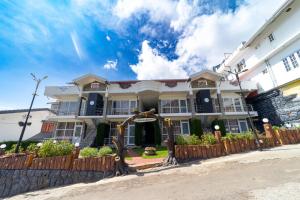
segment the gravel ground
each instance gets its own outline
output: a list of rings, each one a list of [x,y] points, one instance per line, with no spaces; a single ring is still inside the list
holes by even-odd
[[[16,196],[9,199],[23,199],[38,200],[47,199],[49,200],[86,199],[90,200],[97,199],[122,200],[127,199],[133,200],[137,199],[141,200],[166,199],[178,200],[201,199],[216,200],[214,199],[231,200],[265,200],[300,199],[300,145],[287,145],[289,146],[278,147],[271,150],[259,151],[241,154],[237,154],[219,158],[185,164],[175,168],[159,168],[141,171],[136,174],[103,180],[96,183],[86,184],[78,184],[65,187],[39,191]]]

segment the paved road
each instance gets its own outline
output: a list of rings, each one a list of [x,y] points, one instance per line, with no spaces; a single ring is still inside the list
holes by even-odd
[[[284,199],[295,200],[300,200],[300,145],[289,145],[262,152],[254,152],[234,155],[198,162],[172,169],[160,169],[147,171],[134,175],[109,179],[90,184],[81,184],[48,190],[40,191],[17,196],[10,199],[49,199],[53,200],[57,199],[62,200],[72,199],[79,200],[107,199],[112,200],[155,200],[159,199],[186,200],[204,199],[241,200],[247,199],[270,200],[280,200]]]

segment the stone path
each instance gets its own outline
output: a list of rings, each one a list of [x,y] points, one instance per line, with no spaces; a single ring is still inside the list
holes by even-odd
[[[151,167],[158,166],[163,162],[164,158],[156,158],[146,159],[142,157],[135,152],[131,149],[129,149],[128,148],[127,153],[132,159],[127,159],[126,162],[130,165],[128,166],[133,167],[139,169],[145,169]]]

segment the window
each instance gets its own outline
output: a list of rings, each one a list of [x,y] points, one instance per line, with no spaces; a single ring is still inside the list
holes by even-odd
[[[274,41],[274,37],[272,32],[268,37],[270,42]]]
[[[246,66],[245,59],[243,59],[237,64],[237,68],[238,72],[241,72],[244,68],[245,70]]]
[[[235,111],[234,108],[232,98],[223,98],[223,103],[225,112],[234,112]]]
[[[298,67],[299,65],[294,54],[290,55],[289,57],[294,68]]]
[[[184,134],[190,134],[189,127],[189,121],[181,121],[181,133]]]
[[[242,110],[241,99],[239,98],[234,98],[234,104],[236,113],[237,112],[241,112]]]
[[[54,136],[58,139],[69,139],[73,137],[74,130],[75,124],[75,122],[59,122],[56,129],[56,136]]]
[[[120,101],[110,101],[108,102],[109,114],[114,115],[128,115],[132,113],[133,111],[137,106],[137,102],[135,101],[122,100]]]
[[[291,69],[289,64],[287,58],[285,58],[282,60],[285,67],[286,71],[290,71]]]
[[[187,101],[185,100],[181,100],[175,99],[177,100],[161,100],[161,112],[164,113],[186,113],[188,112],[187,105]]]
[[[226,130],[226,132],[234,133],[238,133],[239,131],[239,127],[238,120],[234,119],[229,119],[225,121],[227,122],[225,124]]]
[[[68,102],[60,102],[59,110],[58,111],[58,115],[75,115],[78,111],[78,107],[79,105],[77,101],[72,101]]]
[[[134,145],[135,143],[135,128],[134,124],[128,124],[128,125],[125,129],[125,133],[124,140],[125,144],[130,145]]]
[[[93,82],[95,83],[91,83],[90,87],[91,85],[91,89],[98,89],[100,86],[101,85],[97,82]]]
[[[181,125],[180,121],[174,121],[176,120],[172,121],[173,125],[174,140],[176,137],[177,136],[181,134]],[[167,127],[163,125],[162,124],[163,129],[162,130],[162,141],[166,140],[167,138]]]

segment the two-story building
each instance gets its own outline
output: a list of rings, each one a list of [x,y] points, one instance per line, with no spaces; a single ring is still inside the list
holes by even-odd
[[[88,74],[73,80],[71,86],[48,86],[45,90],[45,95],[53,100],[51,108],[57,115],[51,116],[47,120],[55,123],[56,127],[53,134],[53,138],[58,139],[68,139],[73,142],[80,142],[81,146],[87,146],[92,144],[96,136],[96,128],[98,123],[104,123],[108,125],[109,129],[108,134],[105,135],[105,144],[111,144],[111,138],[117,134],[117,124],[131,116],[134,110],[145,111],[155,108],[158,115],[172,119],[174,126],[174,134],[190,134],[190,126],[189,119],[194,118],[201,119],[202,126],[208,130],[210,129],[212,120],[217,119],[224,119],[226,126],[228,132],[242,132],[248,130],[247,113],[241,99],[238,86],[230,84],[230,81],[222,81],[220,74],[206,70],[193,75],[188,79],[156,80],[109,81],[101,77],[92,74]],[[143,140],[145,144],[152,144],[154,127],[153,123],[145,122],[143,128]],[[125,141],[126,145],[134,145],[135,129],[135,124],[129,124],[126,130]],[[246,94],[256,90],[255,84],[248,81],[243,81],[242,86]],[[159,123],[159,130],[163,140],[166,138],[165,128]],[[250,106],[251,116],[257,116],[257,113]]]
[[[240,72],[240,78],[243,82],[244,80],[256,82],[258,89],[258,94],[253,98],[249,99],[261,117],[267,117],[273,125],[278,125],[288,123],[300,124],[300,34],[300,1],[294,0],[287,0],[263,25],[260,29],[255,32],[248,40],[244,42],[230,55],[225,58],[221,65],[214,68],[214,71],[227,75],[228,80],[235,80],[235,76],[226,72],[229,71],[235,71]]]

